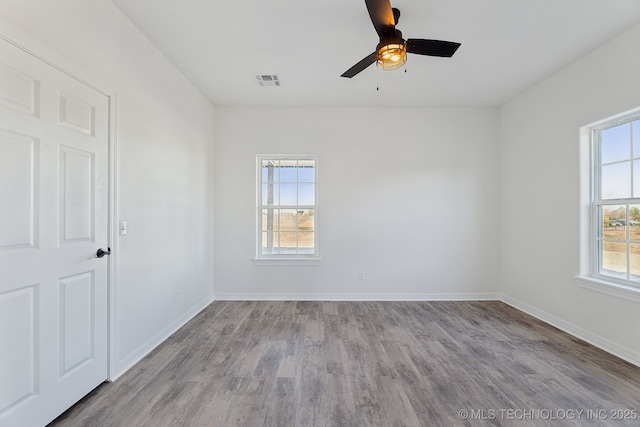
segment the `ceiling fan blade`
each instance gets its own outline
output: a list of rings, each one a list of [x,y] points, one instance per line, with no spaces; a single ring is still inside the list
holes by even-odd
[[[377,57],[377,52],[374,52],[369,55],[357,63],[349,69],[342,74],[341,77],[351,78],[358,74],[376,61]]]
[[[406,50],[411,53],[423,55],[443,57],[451,57],[461,45],[460,43],[447,41],[423,39],[406,39]]]
[[[393,30],[396,24],[394,14],[389,0],[365,0],[366,6],[373,24],[379,36],[388,33]]]

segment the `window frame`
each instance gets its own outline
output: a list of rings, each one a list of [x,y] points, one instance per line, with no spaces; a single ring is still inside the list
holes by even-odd
[[[601,283],[616,285],[626,290],[640,291],[640,275],[631,274],[630,244],[640,244],[640,240],[632,240],[630,234],[630,210],[632,205],[640,205],[640,197],[634,197],[634,161],[640,160],[640,153],[633,153],[633,122],[640,120],[640,111],[635,111],[631,113],[605,120],[589,128],[590,170],[590,233],[590,276]],[[630,154],[628,158],[602,164],[601,154],[602,132],[622,125],[630,123]],[[602,199],[602,167],[624,162],[628,162],[630,169],[630,197]],[[626,244],[625,257],[626,272],[618,274],[603,274],[602,261],[602,246],[606,241]],[[604,236],[602,211],[605,206],[624,206],[626,222],[624,239],[608,239]],[[636,280],[631,280],[632,276],[636,277]]]
[[[254,263],[257,265],[318,265],[321,259],[319,253],[318,222],[319,202],[319,156],[315,154],[257,154],[256,160],[256,243]],[[314,213],[314,240],[313,253],[309,254],[275,253],[266,254],[262,253],[262,210],[266,207],[262,203],[262,162],[266,160],[290,161],[309,160],[314,161],[315,177],[315,196],[313,205],[302,205],[298,203],[294,205],[280,205],[279,209],[293,209],[298,210],[313,209]],[[297,177],[295,183],[298,184],[299,182]],[[300,232],[296,229],[296,233]]]

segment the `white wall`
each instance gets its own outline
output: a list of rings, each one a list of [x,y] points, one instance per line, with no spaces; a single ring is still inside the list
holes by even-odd
[[[43,55],[64,58],[81,77],[117,95],[117,213],[113,223],[120,219],[128,220],[128,235],[112,242],[115,252],[113,261],[117,262],[116,277],[111,279],[115,296],[114,340],[112,344],[111,376],[115,378],[213,299],[213,107],[183,75],[108,0],[7,0],[0,3],[0,16],[14,26],[47,45],[36,49]]]
[[[493,298],[497,296],[498,211],[497,188],[497,109],[273,108],[216,108],[215,118],[215,293],[216,299],[238,298],[351,299]],[[256,154],[319,154],[319,187],[318,236],[322,261],[320,266],[290,267],[253,265],[256,243]],[[365,281],[358,281],[357,271],[365,271]]]
[[[640,41],[640,25],[630,30],[500,108],[500,284],[507,301],[548,321],[629,360],[640,363],[640,341],[637,329],[640,319],[638,303],[587,290],[573,276],[579,273],[580,244],[586,240],[580,235],[579,127],[640,106],[640,56],[636,54]]]

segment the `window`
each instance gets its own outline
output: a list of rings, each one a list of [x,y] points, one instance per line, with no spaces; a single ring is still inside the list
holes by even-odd
[[[257,259],[287,259],[291,260],[317,258],[318,254],[316,216],[317,210],[317,156],[272,156],[260,155],[258,159],[258,232]]]
[[[640,287],[640,115],[636,115],[611,122],[592,129],[593,188],[592,195],[593,243],[592,268],[594,276],[616,281],[623,284]]]

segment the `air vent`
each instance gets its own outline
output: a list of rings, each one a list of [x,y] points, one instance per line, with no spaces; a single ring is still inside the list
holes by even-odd
[[[257,84],[262,87],[277,87],[281,86],[281,81],[278,74],[256,74],[255,77]]]

